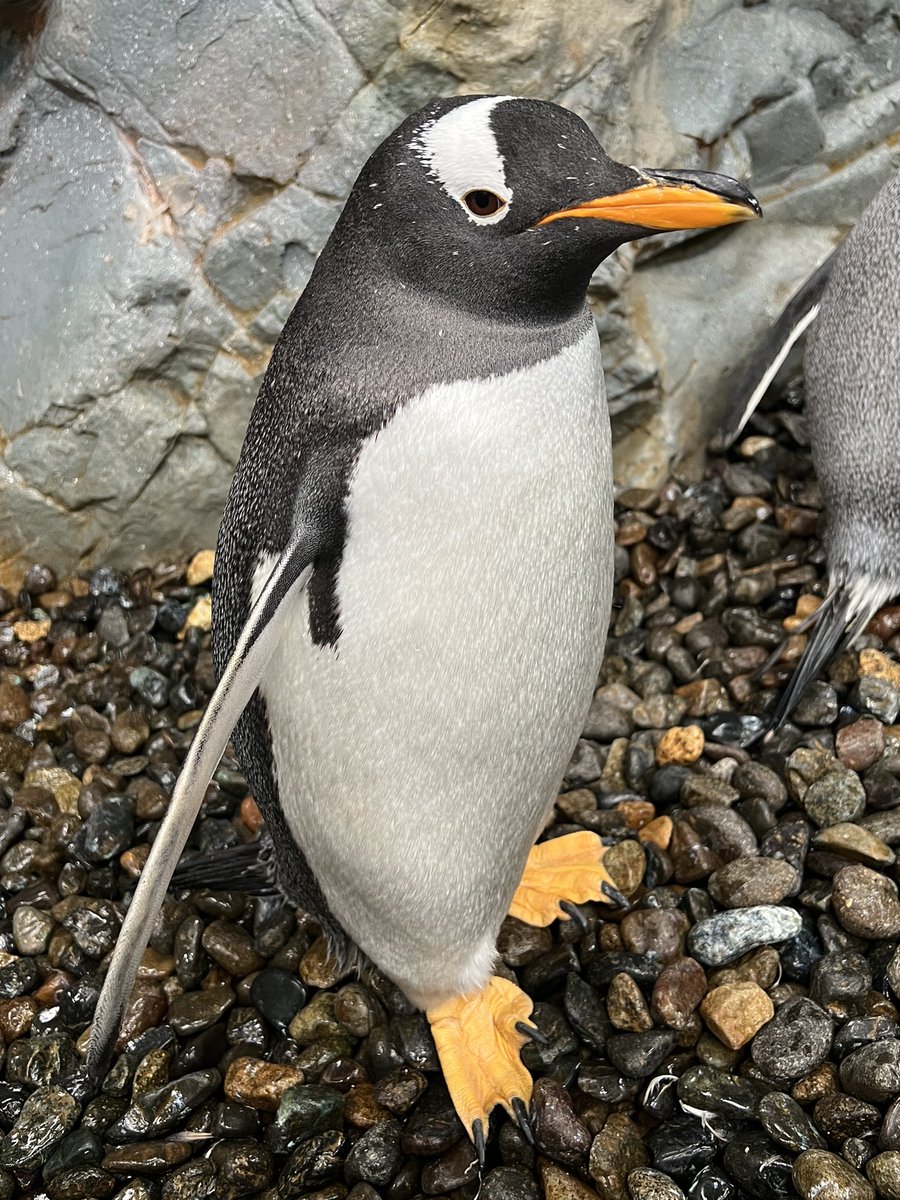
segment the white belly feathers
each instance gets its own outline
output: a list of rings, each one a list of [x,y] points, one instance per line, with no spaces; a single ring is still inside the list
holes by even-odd
[[[348,533],[337,585],[341,634],[335,648],[311,644],[306,597],[299,599],[261,689],[268,708],[281,805],[337,919],[364,950],[422,1006],[480,985],[490,970],[495,936],[581,727],[602,658],[612,579],[612,532],[609,422],[601,391],[599,345],[594,328],[551,360],[501,377],[437,385],[410,402],[361,451],[347,501]]]

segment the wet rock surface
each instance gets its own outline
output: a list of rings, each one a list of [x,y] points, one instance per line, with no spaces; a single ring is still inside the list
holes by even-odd
[[[755,741],[801,648],[796,620],[823,593],[821,544],[782,510],[819,505],[797,416],[790,407],[759,415],[760,426],[727,460],[713,460],[703,483],[624,494],[618,503],[618,599],[595,704],[555,814],[556,833],[588,828],[603,838],[617,903],[580,905],[579,918],[536,930],[509,918],[499,935],[500,968],[531,994],[542,1040],[523,1051],[535,1081],[532,1146],[502,1111],[495,1113],[482,1186],[485,1200],[739,1200],[797,1195],[854,1199],[900,1194],[900,974],[896,849],[900,842],[900,730],[885,692],[900,646],[900,623],[881,613],[858,652],[843,656],[793,722],[764,744]],[[170,894],[155,925],[113,1064],[98,1097],[85,1097],[75,1075],[109,951],[214,682],[203,615],[209,562],[120,573],[55,578],[41,567],[0,600],[0,1194],[160,1200],[201,1197],[332,1200],[474,1200],[479,1183],[470,1145],[448,1101],[426,1020],[376,971],[343,977],[330,961],[318,926],[279,901],[211,890]],[[211,856],[258,837],[259,816],[230,750],[217,771],[185,854]],[[782,635],[784,658],[766,665]]]

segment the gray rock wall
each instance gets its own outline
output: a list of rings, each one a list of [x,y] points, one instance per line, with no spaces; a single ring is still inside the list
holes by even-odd
[[[719,234],[661,239],[625,249],[597,273],[593,298],[604,347],[621,482],[654,483],[673,462],[691,455],[721,412],[725,381],[768,320],[850,225],[900,156],[900,17],[897,0],[564,0],[156,0],[7,0],[0,19],[0,577],[28,558],[70,566],[164,558],[212,542],[244,428],[268,355],[361,164],[380,139],[407,113],[438,93],[496,91],[553,98],[582,114],[612,154],[636,163],[721,169],[748,180],[761,197],[768,220]]]

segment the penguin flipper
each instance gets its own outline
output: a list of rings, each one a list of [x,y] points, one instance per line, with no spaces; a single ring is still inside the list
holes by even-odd
[[[726,450],[741,433],[769,387],[792,347],[803,334],[818,314],[821,297],[831,273],[835,250],[804,283],[793,296],[752,356],[738,379],[730,397],[724,422],[714,441],[715,449]]]
[[[126,914],[96,1008],[86,1054],[86,1065],[93,1078],[100,1076],[109,1056],[153,923],[205,795],[206,790],[235,725],[250,700],[277,645],[279,630],[290,600],[296,597],[308,582],[322,540],[318,532],[308,528],[299,531],[279,557],[248,616],[234,650],[198,728],[163,821]]]

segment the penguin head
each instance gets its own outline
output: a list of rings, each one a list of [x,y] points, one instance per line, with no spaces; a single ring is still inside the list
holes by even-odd
[[[745,186],[725,176],[708,173],[640,169],[615,162],[605,152],[584,122],[569,110],[542,100],[480,96],[436,100],[411,116],[375,150],[356,183],[339,225],[345,241],[351,237],[365,254],[369,270],[376,262],[405,288],[422,289],[446,302],[501,319],[542,322],[565,319],[581,309],[590,276],[600,262],[624,242],[665,230],[720,226],[761,215],[758,203]]]

